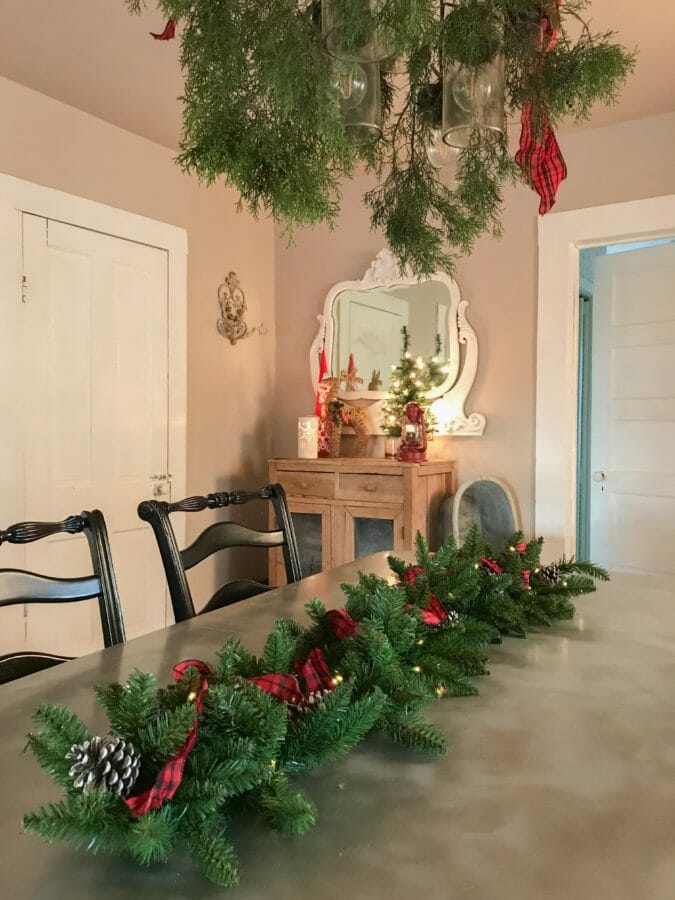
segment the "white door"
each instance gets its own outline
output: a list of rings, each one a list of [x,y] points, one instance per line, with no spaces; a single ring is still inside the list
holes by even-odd
[[[590,555],[593,560],[613,570],[675,574],[675,243],[604,256],[596,261],[593,321],[591,443],[591,498]]]
[[[32,215],[23,215],[23,239],[26,300],[23,306],[23,357],[27,362],[24,384],[25,509],[29,518],[54,521],[93,507],[101,509],[106,517],[128,638],[166,625],[166,586],[152,531],[135,514],[138,502],[156,493],[168,498],[168,381],[167,251]],[[27,608],[26,646],[76,655],[102,646],[96,601],[87,601],[86,616],[83,603],[51,609],[41,605]],[[26,568],[56,575],[79,575],[88,570],[88,554],[85,539],[66,535],[26,546]]]

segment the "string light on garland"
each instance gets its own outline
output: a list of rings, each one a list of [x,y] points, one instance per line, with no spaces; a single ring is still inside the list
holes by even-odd
[[[487,231],[499,235],[503,184],[518,178],[540,193],[540,213],[550,210],[566,168],[553,131],[564,118],[587,119],[595,102],[612,103],[634,64],[634,54],[613,41],[612,33],[594,34],[581,17],[591,0],[290,0],[259,4],[244,0],[158,0],[157,4],[170,23],[154,37],[171,41],[178,27],[185,81],[180,164],[209,184],[224,175],[255,215],[264,210],[288,229],[338,221],[341,182],[364,164],[375,172],[379,184],[364,196],[374,229],[383,231],[398,261],[421,277],[452,268],[457,255],[469,252],[476,238]],[[515,160],[508,145],[506,118],[521,119],[521,142]],[[145,7],[145,0],[123,0],[134,13]]]

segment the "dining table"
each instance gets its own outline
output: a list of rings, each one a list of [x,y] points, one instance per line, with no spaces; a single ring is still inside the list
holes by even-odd
[[[304,604],[318,596],[329,609],[343,606],[342,584],[356,581],[359,570],[388,577],[387,553],[379,553],[196,618],[88,655],[0,687],[0,897],[9,900],[206,900],[220,896],[238,900],[535,900],[672,900],[675,896],[675,619],[672,586],[630,575],[620,576],[579,600],[576,618],[521,639],[509,638],[488,648],[490,674],[478,679],[479,696],[441,699],[428,706],[427,715],[448,737],[449,751],[443,758],[429,758],[372,735],[341,760],[292,778],[317,806],[317,823],[305,836],[290,838],[273,832],[251,814],[234,820],[227,831],[241,862],[241,884],[229,889],[206,881],[183,851],[174,852],[167,863],[144,867],[104,852],[95,855],[21,832],[22,815],[62,794],[25,749],[32,713],[41,702],[63,704],[79,715],[95,733],[106,734],[108,723],[91,690],[96,684],[125,680],[134,668],[154,673],[160,684],[171,681],[174,664],[189,657],[212,661],[228,635],[237,635],[252,652],[259,653],[276,617],[305,618]]]

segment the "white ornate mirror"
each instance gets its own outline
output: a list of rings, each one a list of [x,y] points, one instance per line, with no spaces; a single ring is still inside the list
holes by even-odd
[[[357,390],[342,390],[339,395],[353,405],[368,407],[370,433],[380,433],[382,403],[386,397],[391,370],[399,363],[402,350],[401,327],[406,325],[410,336],[410,351],[413,356],[436,357],[442,359],[444,380],[427,394],[435,401],[433,409],[439,424],[439,434],[482,435],[486,422],[485,417],[477,412],[466,416],[464,407],[476,374],[478,355],[477,337],[466,319],[467,301],[462,301],[457,283],[445,274],[438,273],[428,280],[419,281],[401,272],[393,255],[386,249],[378,254],[361,281],[343,282],[335,285],[327,295],[323,314],[318,315],[319,329],[310,351],[310,372],[314,390],[318,381],[321,350],[325,348],[329,375],[337,377],[348,368],[349,359],[352,354],[361,382],[356,384]]]

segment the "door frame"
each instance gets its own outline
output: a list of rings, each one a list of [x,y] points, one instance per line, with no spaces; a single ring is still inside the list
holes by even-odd
[[[21,378],[20,342],[13,339],[18,323],[23,288],[22,231],[22,215],[26,213],[157,248],[167,252],[168,370],[168,467],[174,496],[183,497],[186,493],[187,344],[187,233],[185,229],[37,184],[0,173],[0,320],[10,327],[0,328],[0,358],[4,359],[7,371],[16,373],[15,379]],[[31,512],[24,509],[22,448],[17,446],[20,442],[3,440],[0,444],[0,494],[3,498],[2,511],[4,524],[26,518]],[[20,392],[0,391],[0,418],[4,433],[23,434]],[[185,541],[185,515],[179,515],[173,523],[180,545]]]
[[[539,264],[538,280],[535,481],[535,530],[545,539],[553,556],[574,555],[576,542],[577,441],[579,334],[579,249],[623,242],[656,239],[675,235],[675,194],[659,197],[557,213],[538,219]]]

